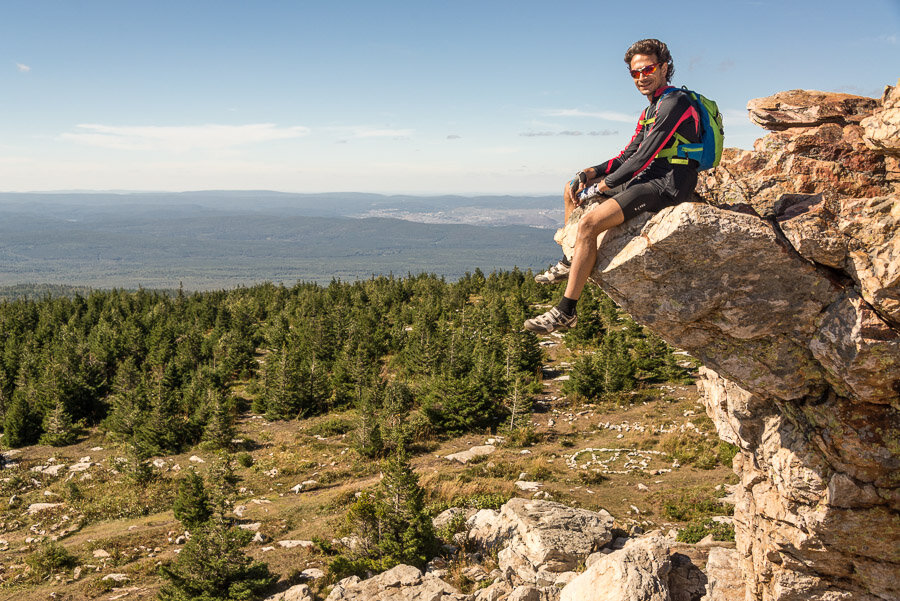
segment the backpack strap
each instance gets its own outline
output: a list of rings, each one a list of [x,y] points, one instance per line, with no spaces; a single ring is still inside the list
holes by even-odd
[[[696,160],[698,159],[688,153],[702,153],[703,149],[703,143],[692,143],[683,136],[676,132],[669,147],[662,150],[657,154],[657,158],[667,158],[671,164],[688,165],[690,160]],[[662,96],[675,92],[685,92],[690,100],[689,90],[686,87],[678,88],[672,86],[663,91]],[[691,100],[692,105],[695,103]]]

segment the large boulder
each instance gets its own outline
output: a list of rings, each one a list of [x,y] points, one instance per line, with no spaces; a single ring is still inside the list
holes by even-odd
[[[555,502],[514,498],[501,507],[500,511],[492,514],[480,512],[470,519],[470,540],[483,548],[500,549],[498,556],[500,569],[523,583],[545,586],[552,586],[562,574],[573,571],[591,554],[612,541],[613,517],[604,510],[597,512],[572,508]]]
[[[734,549],[720,548],[715,548],[710,550],[706,567],[706,574],[708,579],[706,593],[702,601],[745,601],[745,589],[743,577],[740,569],[738,552]]]
[[[754,151],[726,150],[721,167],[703,174],[698,191],[708,203],[690,202],[635,219],[601,236],[594,279],[628,314],[704,362],[700,382],[709,414],[722,438],[741,447],[734,464],[742,482],[736,491],[737,562],[744,575],[748,600],[900,599],[900,234],[900,169],[890,155],[891,137],[875,144],[871,118],[892,124],[897,94],[890,89],[883,101],[839,94],[793,91],[750,102],[751,118],[774,132],[756,142]],[[570,256],[579,218],[589,207],[577,211],[556,239]]]
[[[900,79],[897,86],[887,86],[882,97],[882,107],[872,115],[864,119],[860,123],[865,132],[864,139],[866,144],[872,149],[895,155],[900,155]]]
[[[325,601],[467,601],[470,597],[462,594],[446,582],[430,574],[424,574],[415,567],[401,564],[387,571],[363,581],[358,576],[352,576],[337,583]]]
[[[602,557],[566,586],[561,592],[560,601],[670,601],[668,577],[672,567],[666,542],[657,539],[647,538],[628,545],[624,548]]]

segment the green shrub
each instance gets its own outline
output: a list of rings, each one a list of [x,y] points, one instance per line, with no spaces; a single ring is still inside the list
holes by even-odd
[[[581,470],[579,473],[579,479],[582,484],[597,486],[607,479],[601,472],[592,470]]]
[[[525,447],[532,446],[541,440],[539,436],[531,425],[511,429],[505,432],[506,438],[506,446],[513,447]]]
[[[510,500],[511,496],[503,493],[477,493],[472,495],[458,496],[450,500],[432,504],[428,506],[426,510],[429,515],[435,516],[450,508],[457,507],[475,509],[479,510],[484,509],[490,509],[497,510]]]
[[[236,458],[238,464],[245,468],[250,468],[254,463],[253,456],[249,453],[244,452],[237,455]]]
[[[730,513],[716,498],[709,493],[697,490],[692,491],[686,491],[676,496],[669,496],[663,500],[663,514],[666,518],[677,521],[686,522],[717,515],[726,515]]]
[[[338,417],[330,417],[312,426],[308,429],[308,433],[312,435],[319,435],[325,437],[342,435],[352,431],[354,427],[353,423],[348,420]]]
[[[76,557],[73,555],[61,545],[53,541],[42,543],[38,549],[25,558],[26,563],[38,579],[42,579],[56,572],[74,567],[78,563]]]
[[[735,541],[735,531],[733,525],[721,523],[709,519],[701,522],[693,522],[678,532],[676,540],[680,542],[692,543],[696,543],[712,533],[714,541]]]
[[[660,445],[662,450],[683,465],[691,464],[700,469],[713,469],[720,465],[730,467],[733,458],[740,449],[713,436],[707,436],[694,432],[671,433],[664,437]]]
[[[436,533],[439,538],[445,541],[452,543],[455,534],[464,530],[467,519],[465,512],[454,515],[440,530],[439,529]]]

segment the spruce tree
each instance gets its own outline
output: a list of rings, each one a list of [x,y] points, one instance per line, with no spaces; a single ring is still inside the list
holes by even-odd
[[[373,493],[363,493],[346,513],[344,531],[353,536],[359,543],[350,554],[337,557],[330,565],[331,572],[338,577],[354,574],[363,576],[367,571],[381,572],[402,563],[422,568],[437,552],[437,542],[431,519],[424,508],[424,492],[411,468],[402,438],[394,454],[382,464],[383,477]]]
[[[43,432],[39,441],[41,444],[45,444],[53,446],[65,446],[74,443],[78,436],[78,431],[79,427],[73,421],[63,401],[60,398],[53,409],[49,412],[45,414],[42,424],[42,428]]]
[[[633,389],[635,382],[634,376],[635,368],[623,334],[614,332],[604,338],[604,342],[599,354],[601,360],[600,375],[604,392],[615,392]]]
[[[207,447],[215,449],[229,449],[235,433],[233,418],[224,397],[224,393],[219,390],[209,389],[207,393],[207,399],[209,415],[203,431],[203,441]]]
[[[269,571],[267,564],[254,561],[242,551],[252,537],[249,532],[230,526],[222,520],[214,519],[198,528],[173,562],[160,568],[160,573],[167,581],[159,591],[158,598],[163,601],[251,601],[263,598],[266,590],[279,579]]]
[[[173,506],[174,515],[187,529],[192,530],[206,523],[213,516],[212,504],[202,478],[194,470],[190,470],[179,483]]]
[[[404,442],[401,442],[393,456],[383,464],[384,475],[376,491],[376,503],[380,534],[379,549],[382,556],[390,564],[407,564],[422,568],[435,555],[437,544],[431,518],[425,511],[424,497],[425,493],[410,465]]]
[[[35,443],[39,432],[36,417],[32,411],[26,396],[19,389],[13,395],[12,400],[4,418],[3,443],[13,449]]]

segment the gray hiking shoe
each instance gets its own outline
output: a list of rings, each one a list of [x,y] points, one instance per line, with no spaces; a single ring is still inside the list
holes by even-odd
[[[560,261],[555,265],[551,267],[546,271],[538,275],[534,278],[537,283],[546,284],[550,284],[567,280],[569,275],[570,267]]]
[[[568,316],[559,311],[555,306],[548,311],[534,318],[526,320],[524,324],[525,329],[542,334],[549,334],[557,330],[572,328],[577,324],[577,315]]]

